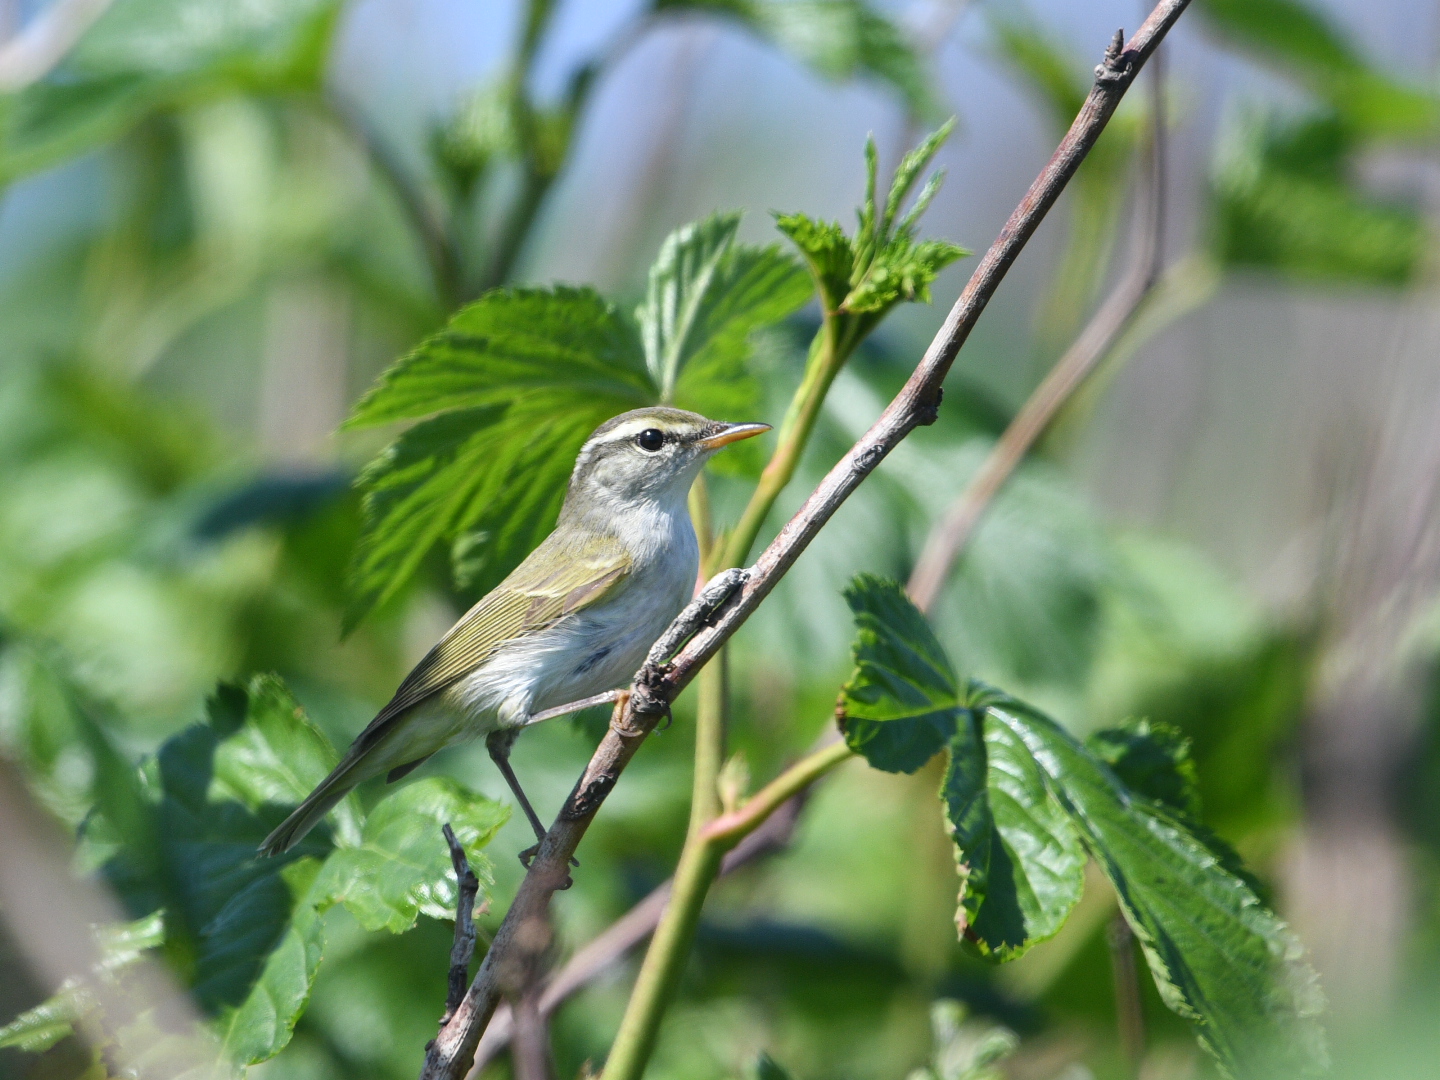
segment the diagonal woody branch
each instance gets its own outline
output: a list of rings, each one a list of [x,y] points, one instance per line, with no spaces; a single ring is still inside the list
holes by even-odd
[[[499,1001],[498,969],[516,945],[516,928],[545,911],[554,892],[565,884],[569,859],[616,780],[670,704],[758,606],[847,497],[913,429],[934,421],[941,397],[941,385],[959,351],[1008,270],[1095,143],[1143,63],[1186,8],[1190,0],[1162,0],[1127,45],[1118,34],[1097,70],[1095,83],[1069,131],[981,261],[914,373],[877,421],[830,472],[754,564],[745,581],[708,626],[702,627],[669,664],[645,667],[637,676],[630,694],[616,705],[610,728],[545,838],[460,1007],[429,1047],[420,1080],[460,1080]]]

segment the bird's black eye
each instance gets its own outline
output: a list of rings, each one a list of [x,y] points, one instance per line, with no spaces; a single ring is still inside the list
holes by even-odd
[[[652,428],[642,431],[636,438],[637,445],[643,450],[652,453],[657,452],[664,444],[666,438],[660,430]]]

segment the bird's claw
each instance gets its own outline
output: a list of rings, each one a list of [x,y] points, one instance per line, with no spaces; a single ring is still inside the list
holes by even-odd
[[[539,852],[541,844],[537,843],[519,852],[518,856],[524,867],[529,870],[532,862]],[[580,865],[577,858],[572,856],[569,861],[570,865],[578,868]],[[563,888],[569,888],[569,881]]]

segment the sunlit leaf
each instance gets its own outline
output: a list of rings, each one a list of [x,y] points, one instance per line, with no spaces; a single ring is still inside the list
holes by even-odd
[[[1000,960],[1012,959],[1057,933],[1081,896],[1085,858],[1076,833],[1060,804],[1054,800],[1031,754],[1013,733],[987,716],[984,720],[984,812],[956,804],[954,779],[966,766],[954,747],[942,794],[951,821],[964,883],[961,902],[965,917],[964,935],[985,954]]]
[[[1106,765],[1129,790],[1162,804],[1184,817],[1199,820],[1201,810],[1195,763],[1192,759],[1189,739],[1175,728],[1141,719],[1129,721],[1120,726],[1094,732],[1084,740],[1086,748]]]
[[[914,115],[929,115],[936,108],[924,64],[896,26],[862,0],[661,0],[660,9],[701,9],[733,18],[830,79],[845,79],[863,76],[885,81],[901,95]]]
[[[316,88],[340,0],[264,0],[216,5],[208,0],[116,0],[85,34],[53,75],[15,94],[0,97],[0,180],[8,180],[113,141],[149,114],[198,98],[234,90],[286,91]]]
[[[1015,700],[994,695],[986,704],[988,715],[1024,741],[1074,823],[1087,850],[1108,877],[1142,949],[1163,999],[1172,1010],[1195,1021],[1198,1040],[1234,1075],[1319,1075],[1326,1062],[1323,1031],[1316,1020],[1324,1005],[1316,977],[1305,961],[1300,943],[1239,876],[1177,816],[1156,802],[1133,797],[1117,777],[1054,722]]]
[[[855,617],[856,635],[852,651],[855,670],[841,692],[846,743],[876,768],[894,772],[915,772],[950,742],[961,707],[956,677],[943,650],[925,620],[896,583],[863,573],[847,589],[844,596]]]
[[[587,289],[493,291],[458,312],[448,325],[390,368],[356,406],[350,427],[430,417],[410,429],[368,466],[358,482],[365,493],[365,528],[351,566],[351,602],[345,625],[352,628],[369,609],[395,595],[437,543],[451,543],[461,578],[473,591],[483,591],[506,574],[552,529],[577,452],[592,430],[612,415],[656,401],[656,392],[645,369],[638,335],[609,304]]]
[[[84,1015],[85,1010],[80,1000],[78,983],[71,981],[62,986],[58,992],[40,1004],[23,1012],[8,1023],[0,1027],[0,1049],[13,1048],[32,1053],[42,1053],[62,1039],[74,1034],[74,1026]]]
[[[222,1015],[220,1030],[227,1059],[242,1065],[269,1060],[289,1043],[294,1027],[307,1004],[324,950],[323,924],[312,886],[321,864],[309,858],[287,864],[278,874],[257,882],[234,897],[210,926],[208,935],[224,941],[233,955],[254,948],[264,960],[239,1005]],[[284,928],[277,941],[269,931],[277,915]]]
[[[339,847],[326,861],[314,890],[327,903],[342,902],[366,929],[402,932],[412,927],[420,913],[435,918],[454,918],[457,893],[450,853],[440,827],[449,822],[481,883],[480,903],[493,880],[490,861],[479,851],[509,817],[509,807],[467,790],[449,778],[431,777],[403,787],[378,804],[367,817],[359,845]]]

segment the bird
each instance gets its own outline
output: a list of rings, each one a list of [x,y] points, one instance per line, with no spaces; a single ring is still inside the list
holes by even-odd
[[[688,491],[707,460],[726,445],[770,430],[765,423],[725,423],[670,406],[653,406],[622,413],[597,427],[580,449],[554,530],[497,586],[467,611],[402,681],[391,700],[356,738],[333,770],[260,845],[261,855],[277,855],[291,849],[355,786],[382,773],[395,782],[445,746],[481,737],[540,841],[546,832],[508,761],[515,738],[528,723],[562,713],[631,680],[651,646],[691,598],[699,571],[699,545],[688,511]]]

